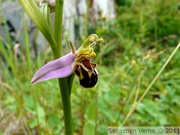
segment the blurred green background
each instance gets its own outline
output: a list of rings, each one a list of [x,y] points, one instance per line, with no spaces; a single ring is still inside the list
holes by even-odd
[[[94,88],[88,89],[81,87],[77,77],[75,77],[71,96],[71,101],[74,129],[74,133],[78,135],[82,134],[85,135],[106,135],[108,126],[141,126],[180,126],[180,53],[179,49],[145,97],[125,123],[123,123],[135,100],[141,96],[152,81],[163,65],[180,41],[180,1],[176,0],[133,0],[116,0],[115,4],[116,18],[109,20],[105,18],[100,18],[95,23],[89,24],[87,20],[86,39],[90,34],[95,33],[100,37],[104,38],[105,45],[94,46],[97,56],[95,60],[98,64],[99,79],[98,83]],[[6,133],[17,135],[32,134],[37,134],[44,135],[64,133],[63,112],[62,108],[61,97],[56,79],[54,79],[34,85],[30,85],[30,81],[34,73],[42,66],[53,58],[51,50],[47,47],[42,51],[37,50],[36,55],[32,58],[28,30],[25,23],[23,32],[19,35],[23,37],[24,46],[20,47],[12,41],[11,34],[7,27],[1,4],[0,8],[1,14],[1,24],[5,27],[0,36],[0,135]],[[84,39],[78,37],[78,33],[75,33],[77,39],[76,43],[82,43]],[[6,40],[2,35],[6,35]],[[16,48],[20,48],[17,53]],[[78,21],[75,26],[78,27]]]

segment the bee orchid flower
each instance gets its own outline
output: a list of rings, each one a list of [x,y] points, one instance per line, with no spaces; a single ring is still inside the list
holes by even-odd
[[[71,50],[71,52],[70,53],[65,55],[58,59],[52,61],[48,63],[38,70],[33,77],[31,81],[31,84],[35,84],[42,81],[48,80],[54,78],[64,78],[69,76],[73,73],[75,73],[79,78],[80,83],[83,87],[88,88],[95,86],[96,82],[97,84],[98,77],[98,73],[96,69],[97,65],[97,64],[90,61],[90,60],[92,57],[96,57],[96,54],[93,49],[92,46],[96,45],[96,42],[104,42],[104,40],[103,39],[98,37],[96,34],[91,34],[80,47],[77,51],[74,46],[70,40],[69,41],[68,39]]]

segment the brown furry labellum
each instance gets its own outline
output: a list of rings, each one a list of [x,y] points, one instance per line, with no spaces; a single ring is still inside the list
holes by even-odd
[[[74,71],[75,73],[79,78],[80,83],[83,87],[88,88],[94,87],[96,84],[98,80],[98,73],[96,69],[97,64],[95,63],[91,63],[89,59],[83,59],[80,63],[76,63],[74,67]]]

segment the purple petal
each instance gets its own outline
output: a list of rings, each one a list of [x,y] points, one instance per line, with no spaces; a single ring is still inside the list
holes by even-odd
[[[42,76],[41,77],[34,80],[32,79],[31,83],[34,84],[35,84],[42,81],[48,80],[54,78],[63,78],[68,76],[72,74],[73,72],[72,65],[70,64],[60,69],[51,71]]]
[[[48,63],[38,70],[33,77],[31,81],[31,84],[35,84],[35,83],[50,79],[55,78],[63,78],[69,76],[73,71],[72,66],[72,62],[74,61],[76,54],[74,54],[70,53],[58,59],[52,61]]]

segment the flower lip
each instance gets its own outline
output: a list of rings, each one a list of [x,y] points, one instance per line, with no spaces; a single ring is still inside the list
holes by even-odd
[[[91,73],[87,72],[83,69],[82,68],[82,73],[84,76],[84,78],[79,80],[81,85],[86,88],[91,88],[95,86],[98,80],[98,74],[97,76],[96,70],[94,70],[95,72]]]
[[[76,63],[74,67],[74,71],[79,78],[80,83],[83,87],[88,88],[94,87],[96,84],[98,80],[98,73],[95,67],[98,65],[94,63],[91,63],[89,59],[84,59],[80,62],[82,63]]]

